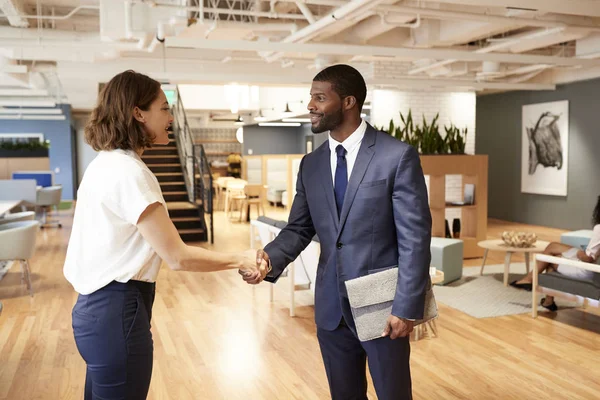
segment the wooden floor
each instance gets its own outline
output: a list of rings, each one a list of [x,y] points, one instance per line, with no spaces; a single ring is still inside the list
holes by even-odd
[[[275,303],[269,303],[267,283],[253,289],[242,282],[235,271],[209,274],[173,272],[164,266],[159,275],[152,327],[155,344],[155,362],[149,399],[190,399],[329,399],[326,377],[315,336],[314,311],[305,292],[298,292],[297,318],[288,317],[286,282],[276,285]],[[441,304],[438,323],[439,337],[412,343],[412,372],[414,399],[600,399],[600,317],[580,310],[565,310],[556,315],[542,313],[536,321],[525,315],[485,319],[475,319]],[[21,284],[18,266],[14,267],[0,283],[0,299],[5,305],[0,319],[0,399],[83,399],[84,364],[77,351],[71,331],[71,309],[77,296],[63,277],[62,268],[72,221],[72,211],[60,211],[64,229],[45,229],[39,233],[36,255],[31,261],[36,296],[30,298]],[[248,224],[227,221],[222,213],[217,215],[215,249],[226,251],[242,250],[247,247],[249,239]],[[489,220],[489,238],[498,237],[503,230],[523,228],[534,231],[544,240],[557,240],[562,231]],[[488,264],[502,264],[503,255],[490,253]],[[284,216],[284,212],[271,209],[269,215],[276,218]],[[479,266],[482,260],[468,260],[467,265]],[[371,384],[368,397],[376,398]]]

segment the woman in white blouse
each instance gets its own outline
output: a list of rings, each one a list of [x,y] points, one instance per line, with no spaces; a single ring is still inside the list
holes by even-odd
[[[186,245],[181,239],[168,214],[158,181],[140,157],[146,147],[169,142],[167,130],[173,120],[166,97],[157,81],[133,71],[126,71],[114,77],[100,93],[98,103],[85,130],[86,141],[100,154],[89,164],[79,188],[72,230],[63,273],[79,294],[72,313],[74,335],[79,352],[87,364],[85,399],[146,399],[152,373],[153,345],[150,324],[157,274],[163,260],[174,270],[206,272],[233,269],[264,276],[268,271],[256,269],[256,255],[254,251],[236,254],[224,254]]]
[[[543,253],[548,255],[559,256],[573,260],[581,261],[589,263],[596,263],[600,262],[600,195],[592,215],[593,231],[590,241],[585,250],[560,243],[554,242],[550,243],[546,248]],[[586,280],[595,279],[599,275],[592,271],[586,270],[563,264],[556,265],[551,263],[538,261],[537,264],[538,272],[549,271],[555,271],[563,275],[582,280]],[[510,286],[531,291],[532,289],[532,272],[520,280],[512,282]],[[541,305],[551,311],[557,311],[558,308],[554,301],[554,297],[548,295],[541,300]]]

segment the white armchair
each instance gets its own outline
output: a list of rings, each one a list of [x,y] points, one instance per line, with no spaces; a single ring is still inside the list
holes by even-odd
[[[538,305],[537,294],[538,287],[548,288],[552,290],[595,300],[600,300],[600,280],[596,279],[592,280],[584,280],[571,278],[557,273],[545,273],[540,275],[537,268],[533,267],[532,292],[532,318],[536,318]],[[535,255],[535,260],[538,261],[548,262],[552,264],[562,264],[594,272],[600,274],[600,265],[572,260],[565,258],[552,256],[540,253]]]
[[[35,212],[31,211],[25,211],[23,212],[19,212],[15,213],[5,214],[3,218],[0,218],[0,225],[9,223],[22,221],[33,220],[35,219]]]
[[[20,262],[22,273],[22,277],[25,282],[30,295],[33,296],[33,292],[31,280],[31,273],[29,263],[29,259],[33,256],[35,249],[37,232],[40,222],[35,221],[24,221],[8,223],[0,225],[0,260],[5,261],[10,261],[14,260]]]

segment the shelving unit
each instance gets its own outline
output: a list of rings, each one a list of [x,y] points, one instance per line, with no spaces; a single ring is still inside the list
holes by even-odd
[[[460,238],[464,243],[464,258],[473,258],[482,257],[484,250],[477,246],[477,242],[487,239],[488,197],[488,155],[434,155],[430,156],[420,156],[424,174],[429,176],[429,202],[432,219],[432,237],[445,237],[445,217],[446,209],[461,209],[461,229]],[[446,175],[462,175],[462,193],[466,184],[475,184],[474,204],[464,205],[454,205],[446,203]]]

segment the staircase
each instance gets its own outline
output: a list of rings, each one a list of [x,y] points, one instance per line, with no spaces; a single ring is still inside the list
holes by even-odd
[[[157,178],[160,184],[170,217],[182,239],[186,242],[208,241],[208,237],[206,228],[202,198],[198,198],[194,203],[190,200],[174,134],[170,134],[170,143],[165,146],[156,146],[143,152],[142,159]]]

